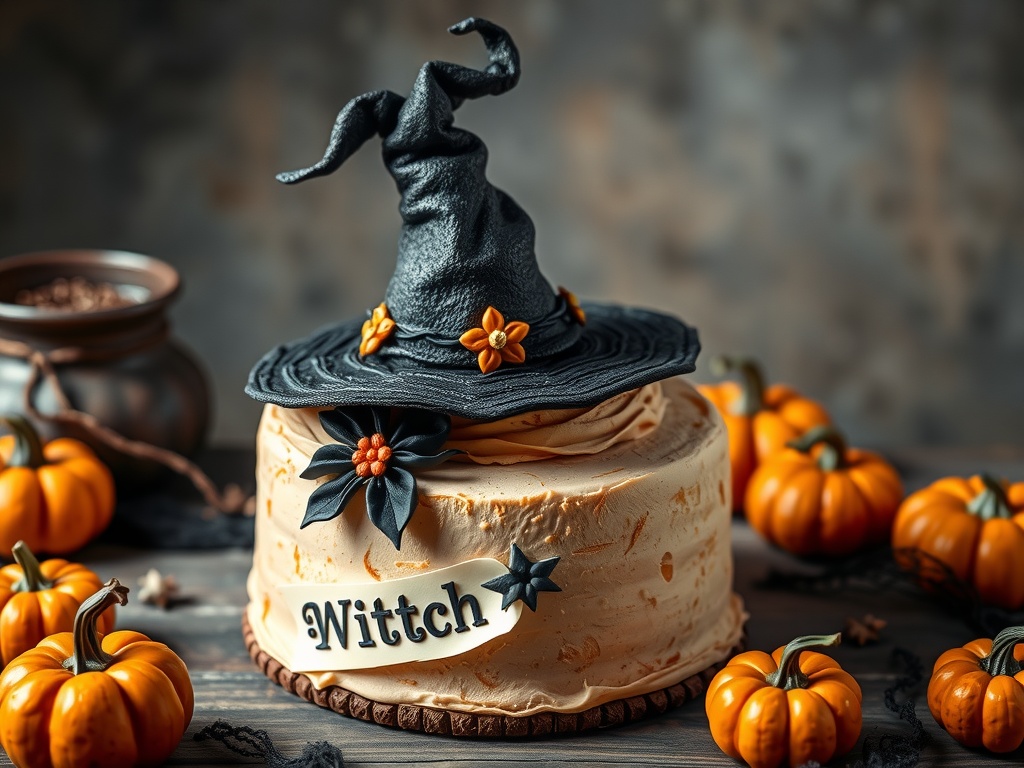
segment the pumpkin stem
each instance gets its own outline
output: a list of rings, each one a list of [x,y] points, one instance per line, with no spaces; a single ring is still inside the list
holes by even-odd
[[[846,466],[846,456],[847,448],[846,441],[838,430],[832,426],[825,425],[812,428],[798,438],[786,443],[787,446],[807,454],[817,445],[822,445],[822,449],[818,457],[818,464],[821,469],[826,472],[838,470]]]
[[[38,434],[27,419],[20,415],[7,413],[0,416],[0,424],[8,429],[14,438],[14,448],[10,457],[5,464],[10,467],[26,467],[35,469],[45,464],[45,459],[43,455],[42,443]]]
[[[999,480],[988,474],[982,474],[980,478],[984,486],[983,490],[968,503],[967,508],[969,513],[978,517],[983,520],[989,520],[997,518],[1010,519],[1013,515],[1005,490]]]
[[[23,577],[12,585],[11,589],[15,592],[37,592],[49,589],[53,586],[53,582],[44,577],[41,570],[40,563],[25,543],[19,540],[12,549],[13,558],[23,571]]]
[[[763,371],[758,363],[752,358],[737,356],[719,355],[711,359],[710,368],[713,375],[722,377],[734,371],[740,375],[741,396],[731,407],[733,414],[739,416],[752,416],[764,409],[764,397],[765,387]]]
[[[809,684],[809,680],[799,667],[799,660],[803,651],[813,648],[837,646],[842,638],[840,632],[832,635],[823,636],[801,636],[786,645],[783,651],[777,671],[767,676],[766,680],[770,685],[787,690],[792,690],[798,688],[806,688]]]
[[[1024,626],[1008,627],[997,634],[993,641],[991,652],[988,656],[980,660],[979,664],[984,671],[993,676],[1002,675],[1014,676],[1024,669],[1019,661],[1014,657],[1014,651],[1018,643],[1024,642]]]
[[[124,606],[127,602],[128,588],[120,584],[118,580],[112,578],[96,593],[83,602],[76,614],[73,629],[73,656],[63,662],[63,666],[77,675],[89,672],[106,670],[113,662],[113,657],[102,649],[101,642],[96,625],[101,615],[108,609],[116,604]]]

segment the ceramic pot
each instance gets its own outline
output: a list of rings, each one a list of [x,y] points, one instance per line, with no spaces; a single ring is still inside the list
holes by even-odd
[[[126,252],[95,250],[61,250],[13,256],[0,260],[0,338],[21,342],[44,352],[70,348],[80,349],[80,361],[56,365],[57,376],[73,407],[97,418],[104,425],[130,439],[142,441],[189,456],[195,453],[205,438],[209,414],[209,388],[197,361],[169,336],[168,309],[180,290],[179,274],[169,265],[151,257]],[[95,283],[111,283],[120,295],[135,302],[129,306],[91,311],[65,311],[18,305],[14,301],[19,290],[37,288],[61,277],[69,279],[78,276]],[[48,440],[61,434],[88,442],[111,468],[122,493],[134,492],[167,474],[161,466],[117,453],[75,425],[58,426],[44,419],[33,423]],[[22,358],[0,355],[0,412],[25,413],[24,396],[31,365]],[[53,390],[43,379],[33,388],[32,403],[43,415],[59,410]]]

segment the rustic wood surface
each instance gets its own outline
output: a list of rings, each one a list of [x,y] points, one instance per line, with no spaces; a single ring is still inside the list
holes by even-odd
[[[242,641],[241,622],[251,552],[242,548],[211,551],[156,551],[123,545],[99,544],[90,546],[80,557],[104,578],[115,576],[132,587],[150,567],[178,577],[185,601],[167,612],[135,601],[119,612],[119,627],[136,629],[169,644],[182,656],[191,671],[196,693],[196,711],[191,725],[169,765],[261,764],[259,759],[239,757],[213,741],[195,742],[192,735],[216,720],[266,729],[283,755],[296,757],[306,742],[325,739],[340,747],[347,766],[441,766],[498,763],[567,766],[628,764],[665,766],[736,765],[716,748],[708,732],[702,699],[660,716],[633,725],[577,736],[513,743],[458,740],[393,730],[340,716],[297,699],[266,679],[253,665]],[[917,653],[928,668],[940,651],[972,639],[975,633],[935,605],[910,595],[849,593],[817,596],[765,590],[757,585],[771,567],[792,572],[810,567],[766,546],[742,521],[733,527],[737,590],[745,599],[750,616],[748,627],[750,647],[769,650],[800,634],[840,631],[846,619],[872,613],[889,621],[880,643],[863,647],[843,645],[834,656],[858,679],[864,690],[864,736],[908,735],[911,729],[883,707],[883,692],[899,672],[890,663],[891,652],[899,645]],[[968,473],[982,468],[1020,478],[1024,456],[944,453],[917,451],[898,457],[909,488],[916,488],[946,472]],[[938,728],[927,711],[922,687],[917,692],[917,711],[929,736],[921,765],[1004,766],[1008,761],[962,749]],[[860,744],[848,760],[860,757]],[[0,765],[11,765],[1,751]]]

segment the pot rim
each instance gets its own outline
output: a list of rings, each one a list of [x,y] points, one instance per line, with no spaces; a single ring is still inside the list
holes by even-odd
[[[103,249],[57,249],[19,254],[0,258],[0,288],[14,279],[13,275],[20,273],[26,276],[39,275],[35,283],[29,278],[18,288],[30,288],[62,276],[70,278],[80,276],[91,280],[138,287],[148,291],[147,298],[124,307],[84,311],[41,309],[33,306],[16,304],[0,297],[0,320],[46,324],[80,324],[84,322],[101,322],[132,318],[149,313],[170,303],[182,289],[179,273],[169,264],[157,258],[127,251]],[[66,268],[66,274],[61,275],[62,268]],[[3,294],[12,293],[4,289]]]

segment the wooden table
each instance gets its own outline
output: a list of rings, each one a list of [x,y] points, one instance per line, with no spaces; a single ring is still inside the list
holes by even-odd
[[[516,743],[467,741],[399,731],[342,717],[304,702],[270,683],[251,663],[241,638],[240,621],[246,600],[245,583],[251,555],[247,548],[200,551],[154,551],[131,546],[99,543],[90,546],[80,557],[105,579],[114,576],[133,587],[150,567],[176,576],[188,601],[166,612],[134,601],[120,611],[118,626],[135,629],[167,643],[183,657],[191,672],[196,694],[195,716],[170,765],[260,764],[260,760],[241,758],[213,741],[195,742],[191,736],[217,719],[268,730],[278,749],[288,757],[297,756],[306,742],[325,739],[340,747],[347,766],[432,766],[535,763],[555,766],[614,765],[702,766],[737,765],[718,750],[709,735],[702,700],[641,723],[575,737]],[[811,595],[765,590],[757,585],[771,567],[786,571],[806,570],[807,566],[767,546],[741,521],[733,525],[736,567],[735,586],[747,603],[749,647],[770,650],[797,635],[839,632],[846,618],[872,613],[890,621],[880,643],[863,647],[844,645],[834,655],[859,681],[864,691],[864,737],[886,733],[908,735],[911,729],[883,707],[883,691],[898,673],[891,665],[891,651],[899,644],[920,656],[928,669],[940,651],[973,639],[975,633],[931,603],[906,594],[873,595],[851,592],[840,595]],[[1014,451],[972,456],[919,451],[900,455],[898,463],[911,490],[945,473],[969,473],[982,468],[1011,477],[1024,477],[1024,455]],[[921,686],[917,693],[917,711],[929,736],[921,765],[1007,765],[1007,761],[963,749],[937,727],[927,710]],[[238,473],[252,458],[232,459]],[[11,765],[1,751],[0,765]],[[861,756],[859,744],[851,759]]]

